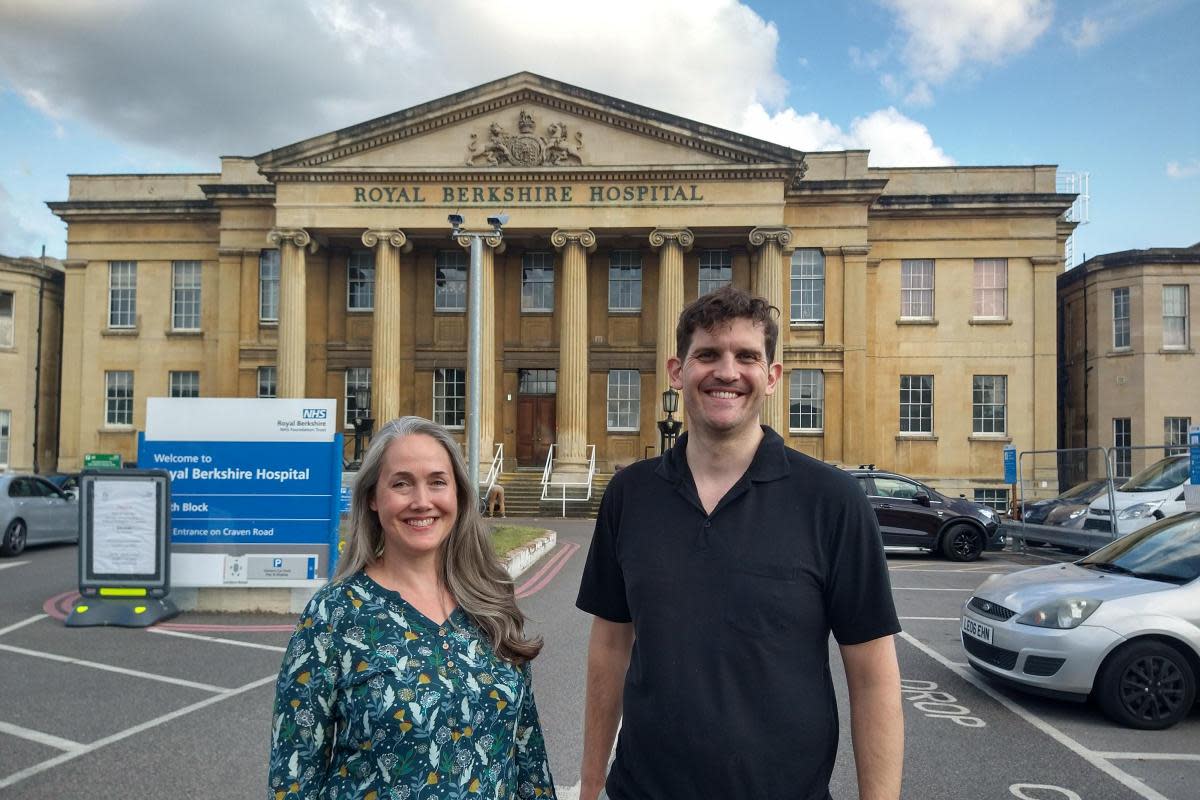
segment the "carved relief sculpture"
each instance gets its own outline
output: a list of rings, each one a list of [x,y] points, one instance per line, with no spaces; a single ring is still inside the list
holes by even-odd
[[[583,163],[578,153],[583,147],[582,132],[575,132],[575,144],[570,144],[568,128],[565,122],[559,121],[547,126],[545,136],[536,135],[536,125],[533,116],[527,111],[521,111],[517,123],[518,133],[510,133],[496,121],[489,126],[488,141],[480,148],[477,134],[472,134],[467,150],[471,153],[466,160],[468,166],[504,166],[527,167],[576,165]]]

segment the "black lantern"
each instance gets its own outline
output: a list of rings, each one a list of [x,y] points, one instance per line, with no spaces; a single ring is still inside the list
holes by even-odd
[[[361,466],[361,462],[364,446],[370,439],[373,428],[374,420],[371,416],[371,389],[366,387],[358,387],[354,393],[355,409],[354,430],[355,439],[354,458],[352,465],[355,469]]]
[[[682,422],[673,418],[673,414],[678,410],[679,393],[671,388],[669,388],[662,393],[662,408],[667,417],[657,422],[660,433],[660,453],[664,453],[668,449],[673,447],[682,427]]]

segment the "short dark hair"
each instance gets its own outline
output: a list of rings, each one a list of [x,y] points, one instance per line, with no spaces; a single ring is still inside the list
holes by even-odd
[[[730,323],[736,319],[746,319],[763,327],[767,362],[774,363],[778,334],[778,325],[775,318],[779,316],[779,310],[765,299],[729,284],[700,297],[684,308],[680,315],[676,330],[677,358],[685,359],[696,329],[711,331],[719,326]]]

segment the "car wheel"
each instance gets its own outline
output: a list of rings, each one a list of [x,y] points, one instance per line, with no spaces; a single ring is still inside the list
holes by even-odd
[[[25,550],[27,539],[27,529],[26,524],[23,520],[17,519],[11,522],[5,532],[3,538],[0,542],[0,556],[16,556]]]
[[[1144,641],[1131,644],[1114,654],[1103,667],[1097,682],[1097,699],[1104,713],[1119,724],[1138,729],[1159,730],[1173,726],[1189,713],[1195,699],[1196,687],[1194,671],[1184,655],[1174,648],[1160,642]]]
[[[983,550],[984,544],[983,539],[979,531],[972,526],[964,523],[960,523],[951,527],[943,536],[941,544],[942,553],[951,561],[966,562],[978,559]]]

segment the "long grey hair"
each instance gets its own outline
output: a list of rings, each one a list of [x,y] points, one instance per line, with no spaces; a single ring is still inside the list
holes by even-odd
[[[541,650],[542,640],[524,636],[524,616],[516,605],[513,582],[499,562],[479,509],[475,481],[469,478],[466,465],[456,442],[442,426],[417,416],[405,416],[386,423],[374,437],[363,459],[354,484],[351,509],[351,527],[333,581],[341,580],[369,566],[383,554],[384,537],[379,515],[369,506],[381,473],[386,450],[394,440],[413,435],[426,435],[438,442],[446,451],[453,468],[457,501],[457,517],[439,555],[441,578],[457,604],[482,630],[500,657],[519,664],[534,658]]]

